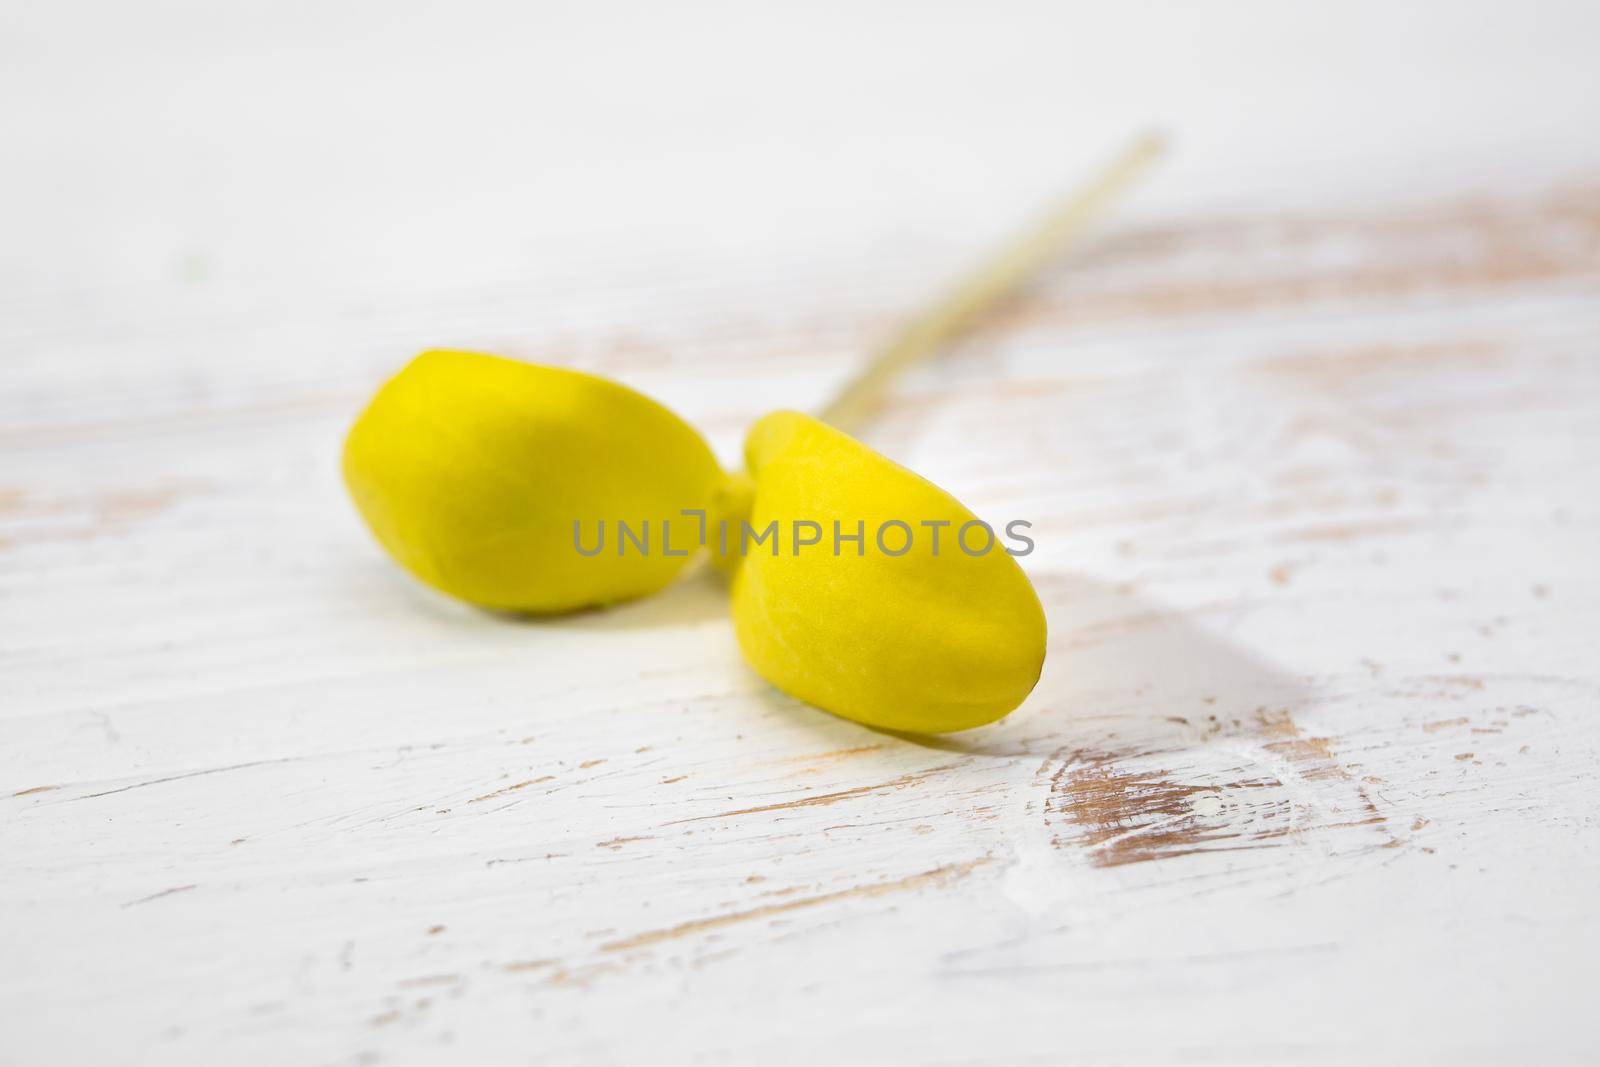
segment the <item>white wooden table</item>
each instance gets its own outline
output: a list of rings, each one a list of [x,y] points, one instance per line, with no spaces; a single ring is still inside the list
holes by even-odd
[[[0,553],[0,1064],[562,1062],[1595,1062],[1600,740],[1600,81],[1592,55],[1599,18],[1584,6],[1208,6],[1163,15],[1082,8],[601,9],[111,7],[19,15],[1,68]],[[337,480],[341,434],[374,385],[420,347],[454,343],[609,373],[670,402],[733,459],[743,427],[767,409],[817,402],[895,318],[1144,118],[1167,117],[1180,153],[1110,226],[984,333],[906,382],[868,439],[986,514],[1032,519],[1039,548],[1026,562],[1049,612],[1050,660],[1024,709],[994,728],[923,741],[875,733],[784,699],[740,663],[717,579],[701,572],[658,598],[604,614],[520,625],[457,607],[411,585],[368,539]]]

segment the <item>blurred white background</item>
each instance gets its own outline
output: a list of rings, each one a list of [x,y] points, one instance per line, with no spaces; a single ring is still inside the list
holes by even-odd
[[[1179,151],[1131,211],[1349,204],[1410,190],[1420,197],[1571,176],[1600,166],[1600,6],[1588,2],[1104,3],[541,3],[273,2],[11,3],[0,6],[0,285],[9,297],[172,282],[270,286],[280,297],[628,272],[645,280],[687,257],[737,266],[803,256],[847,257],[921,234],[980,238],[1016,221],[1143,125],[1174,133]]]

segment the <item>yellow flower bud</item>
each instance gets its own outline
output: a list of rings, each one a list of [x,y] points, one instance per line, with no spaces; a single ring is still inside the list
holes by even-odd
[[[826,543],[796,552],[784,541],[775,553],[752,547],[737,568],[732,592],[736,635],[746,659],[769,682],[801,700],[870,726],[918,732],[953,732],[995,721],[1018,706],[1038,682],[1045,654],[1046,620],[1038,596],[1017,561],[995,543],[979,554],[985,538],[974,528],[962,546],[961,529],[979,521],[948,493],[823,422],[795,412],[777,412],[758,421],[746,439],[746,460],[755,485],[749,525],[758,532],[776,519],[783,539],[797,520],[821,525]],[[835,521],[847,537],[860,529],[866,541],[835,543]]]
[[[706,507],[726,478],[699,432],[664,407],[630,388],[592,375],[470,352],[439,350],[422,353],[382,387],[349,432],[343,455],[344,477],[358,509],[384,548],[415,577],[445,593],[485,608],[534,613],[563,612],[622,601],[655,592],[670,583],[699,547],[700,520],[680,510]],[[620,540],[619,522],[656,540],[644,550]],[[592,556],[576,550],[578,541],[592,549],[602,528],[606,539]]]

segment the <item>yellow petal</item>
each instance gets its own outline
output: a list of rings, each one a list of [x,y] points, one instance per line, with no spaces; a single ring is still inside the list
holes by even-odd
[[[999,538],[987,553],[970,555],[957,544],[958,531],[976,518],[949,494],[828,425],[794,412],[777,412],[756,423],[746,440],[746,458],[755,485],[750,527],[758,535],[776,520],[781,541],[775,556],[769,546],[749,544],[734,580],[733,611],[739,643],[750,665],[775,686],[823,709],[873,726],[919,732],[946,732],[978,726],[1002,717],[1021,703],[1039,679],[1045,652],[1046,620],[1034,588]],[[797,521],[818,522],[824,542],[793,551],[792,525]],[[905,555],[887,555],[876,541],[882,527],[889,552],[900,550],[905,533],[884,523],[906,522],[914,536]],[[834,522],[843,534],[865,533],[862,555],[847,541],[835,556]],[[986,542],[981,530],[973,528],[967,542],[975,550]],[[934,552],[929,523],[941,522],[939,552]]]
[[[624,386],[592,375],[469,352],[439,350],[423,353],[383,386],[349,432],[342,461],[346,483],[362,516],[388,552],[417,578],[452,596],[486,608],[543,613],[568,611],[642,596],[666,586],[689,559],[676,554],[697,547],[701,522],[680,510],[705,507],[725,476],[697,431],[661,405]],[[631,541],[620,555],[615,523],[622,520],[634,530],[649,524],[649,551],[641,553]],[[606,526],[604,548],[588,557],[574,546],[575,521],[586,549],[593,549],[600,522]],[[664,522],[670,524],[671,556],[661,539]]]

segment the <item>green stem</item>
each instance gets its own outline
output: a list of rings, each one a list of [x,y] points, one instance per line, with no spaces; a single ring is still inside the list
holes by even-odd
[[[818,414],[819,418],[848,432],[863,423],[881,403],[885,390],[895,377],[939,351],[973,326],[1007,296],[1011,295],[1076,238],[1095,217],[1113,202],[1163,152],[1166,140],[1157,133],[1143,134],[1091,182],[1074,192],[1036,225],[1020,234],[906,325],[882,346]]]

